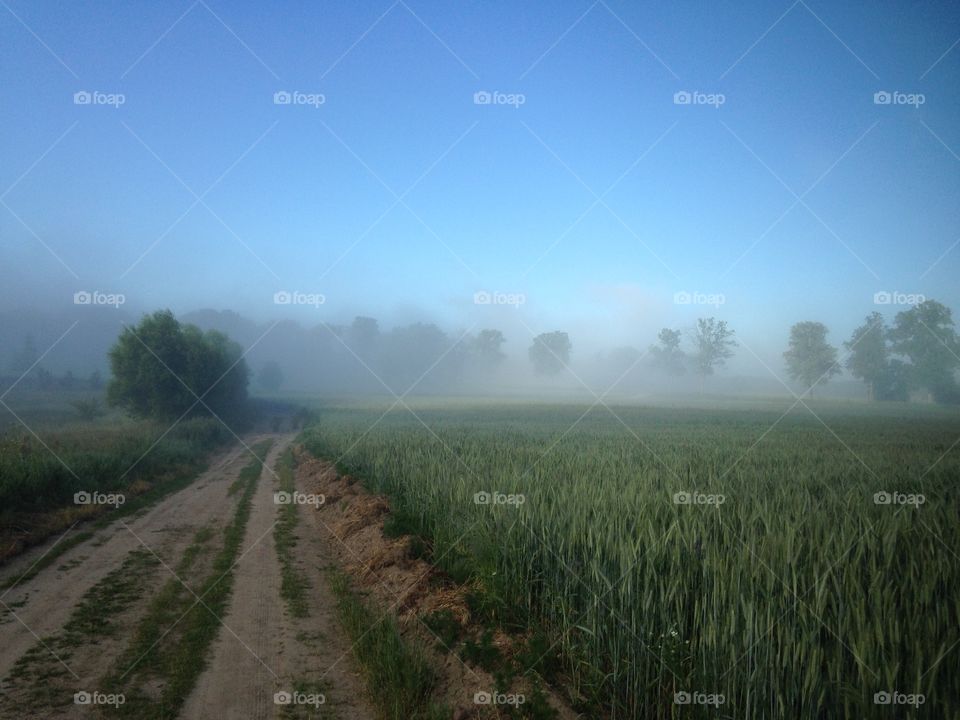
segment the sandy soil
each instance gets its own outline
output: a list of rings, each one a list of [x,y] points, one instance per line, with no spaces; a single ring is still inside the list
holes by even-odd
[[[38,639],[52,634],[62,627],[83,595],[111,571],[119,567],[130,552],[146,545],[166,564],[172,567],[200,528],[213,523],[222,525],[233,511],[234,500],[227,501],[227,490],[249,458],[247,451],[239,445],[216,456],[208,469],[190,486],[163,499],[140,515],[126,517],[98,531],[93,538],[72,548],[36,576],[0,593],[0,611],[4,616],[0,629],[0,678],[5,677],[19,657],[37,643]],[[20,577],[51,549],[55,540],[31,550],[5,570],[5,577]],[[82,676],[92,676],[93,669],[84,668]]]
[[[375,717],[364,699],[363,686],[355,672],[348,642],[336,618],[333,602],[323,576],[317,534],[302,520],[308,509],[298,507],[301,516],[296,551],[299,568],[309,580],[307,617],[291,617],[280,594],[281,570],[273,535],[279,509],[273,498],[277,480],[272,471],[280,454],[289,444],[293,436],[286,436],[272,448],[255,494],[241,557],[235,568],[234,588],[224,624],[214,645],[211,661],[188,700],[181,717],[216,720],[222,718],[275,718],[284,710],[296,716],[354,719]],[[305,692],[323,696],[323,704],[294,707],[275,704],[275,693],[292,693],[298,686],[310,688]]]

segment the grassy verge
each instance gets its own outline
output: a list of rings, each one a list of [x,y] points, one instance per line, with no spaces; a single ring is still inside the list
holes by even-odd
[[[40,641],[17,661],[6,680],[0,699],[0,705],[6,706],[20,702],[28,703],[31,711],[70,705],[76,690],[68,667],[77,648],[86,645],[95,645],[118,634],[120,627],[118,620],[120,614],[143,596],[151,585],[149,581],[160,565],[159,561],[148,549],[140,548],[129,553],[122,565],[104,577],[83,596],[67,622],[59,632]]]
[[[138,510],[188,483],[203,466],[209,451],[228,442],[233,436],[217,420],[198,418],[180,423],[171,430],[157,423],[125,421],[106,426],[96,425],[63,428],[45,434],[43,443],[29,435],[0,435],[0,563],[81,521],[104,517],[105,522]],[[123,493],[127,501],[117,512],[104,505],[76,505],[74,495],[79,492]]]
[[[170,479],[156,482],[149,490],[129,500],[123,505],[100,516],[86,524],[83,530],[62,539],[52,547],[25,573],[7,578],[0,583],[0,590],[4,590],[34,577],[40,572],[51,565],[68,550],[92,538],[98,530],[105,528],[120,519],[137,513],[148,508],[164,498],[191,485],[202,472],[206,469],[205,465],[199,465],[194,468],[178,470],[170,474]]]
[[[254,458],[241,471],[242,489],[232,521],[223,532],[223,543],[205,578],[196,591],[201,603],[178,579],[171,580],[161,589],[142,620],[130,645],[102,684],[112,692],[124,692],[126,703],[110,711],[115,716],[158,720],[176,717],[206,664],[208,651],[220,628],[219,618],[226,610],[233,584],[233,566],[240,551],[251,509],[251,500],[263,467],[259,459]],[[177,576],[184,577],[188,574],[212,538],[213,532],[208,528],[200,531],[178,565]],[[264,458],[273,442],[268,440],[254,446],[253,451],[260,458]]]
[[[298,506],[293,503],[279,505],[278,521],[274,529],[274,540],[281,567],[281,594],[292,616],[299,618],[306,617],[308,613],[306,593],[309,587],[309,582],[303,573],[297,568],[294,557],[294,552],[297,542],[295,531],[299,520]],[[279,459],[276,466],[276,471],[279,478],[278,492],[292,493],[295,489],[294,478],[294,462],[292,450],[288,448]]]
[[[349,579],[342,571],[331,570],[331,588],[336,598],[338,612],[345,629],[354,643],[353,652],[365,674],[372,699],[381,714],[390,720],[437,720],[450,717],[450,711],[431,702],[430,698],[435,685],[435,676],[422,649],[403,638],[393,615],[381,616],[369,608],[350,586]]]

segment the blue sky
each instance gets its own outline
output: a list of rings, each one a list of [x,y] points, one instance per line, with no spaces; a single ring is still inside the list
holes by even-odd
[[[219,3],[34,3],[6,0],[0,10],[1,137],[0,236],[5,302],[67,302],[77,288],[124,292],[134,308],[232,308],[261,319],[279,314],[272,293],[285,288],[325,294],[323,308],[296,308],[298,319],[342,320],[361,312],[397,322],[423,316],[449,327],[522,325],[538,331],[561,327],[590,343],[648,345],[659,326],[687,326],[699,314],[727,318],[746,340],[780,351],[792,321],[823,319],[837,344],[872,310],[875,291],[923,293],[960,310],[960,122],[960,8],[952,3],[627,3],[399,2]],[[525,294],[521,309],[474,305],[473,294],[482,289]],[[674,304],[677,291],[725,295],[719,309]],[[74,104],[77,91],[123,94],[122,106]],[[320,105],[276,105],[277,91],[324,95]],[[524,104],[474,104],[477,91],[521,94]],[[723,95],[723,105],[674,103],[681,91]],[[922,104],[875,104],[875,92],[922,95]]]

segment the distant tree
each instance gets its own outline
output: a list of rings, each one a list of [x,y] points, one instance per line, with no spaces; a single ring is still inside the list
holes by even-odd
[[[626,372],[633,368],[639,363],[643,356],[641,352],[636,348],[632,346],[621,346],[613,349],[610,353],[608,359],[609,366],[616,372]]]
[[[88,388],[94,390],[100,390],[104,387],[104,382],[101,374],[99,370],[94,370],[90,375],[87,381]]]
[[[559,373],[569,362],[569,357],[572,347],[567,332],[555,331],[538,335],[527,353],[536,373],[544,375],[553,375]]]
[[[27,334],[24,338],[21,348],[15,353],[10,364],[10,370],[16,373],[22,373],[30,369],[39,358],[39,354],[37,350],[34,338],[31,334]]]
[[[681,331],[664,328],[658,333],[658,344],[651,346],[649,353],[651,358],[651,364],[658,369],[670,375],[680,375],[686,372],[686,355],[680,347]]]
[[[482,369],[489,370],[496,368],[506,357],[501,348],[505,340],[501,331],[493,329],[484,329],[468,344],[467,353],[473,358]]]
[[[366,360],[373,357],[375,353],[380,334],[378,321],[372,317],[356,316],[353,321],[347,334],[348,343],[353,351],[360,357]]]
[[[32,373],[36,386],[43,390],[52,390],[56,384],[56,379],[52,373],[41,365],[36,365],[33,370]]]
[[[414,323],[393,329],[382,338],[380,363],[383,371],[380,375],[394,393],[401,394],[408,391],[434,391],[448,387],[451,379],[456,373],[457,353],[449,352],[451,341],[443,330],[433,323]]]
[[[826,341],[827,327],[820,322],[804,321],[793,325],[790,332],[789,347],[783,354],[791,379],[800,381],[812,396],[815,384],[828,381],[831,376],[841,372],[837,362],[837,349]]]
[[[196,415],[205,412],[204,403],[217,415],[231,417],[239,414],[245,404],[249,372],[238,345],[221,333],[214,331],[204,333],[195,326],[180,324],[168,309],[145,316],[135,328],[125,328],[109,353],[112,375],[107,394],[109,404],[125,409],[134,416],[168,420],[178,418],[189,411]]]
[[[59,381],[59,386],[65,390],[73,390],[77,388],[79,384],[79,381],[71,370],[67,370]]]
[[[883,398],[878,386],[883,383],[889,384],[892,379],[890,368],[889,350],[887,342],[887,329],[883,316],[877,312],[873,312],[865,318],[864,324],[854,330],[850,340],[844,342],[844,346],[849,355],[845,364],[853,376],[864,381],[868,388],[868,398],[871,400]],[[892,374],[900,373],[899,369]]]
[[[895,359],[891,359],[874,381],[873,397],[877,400],[898,401],[904,402],[909,399],[910,381],[910,367],[902,361]]]
[[[701,393],[706,376],[713,374],[715,367],[722,366],[728,358],[733,356],[733,349],[737,344],[733,337],[735,332],[728,328],[726,321],[718,321],[713,317],[698,319],[694,335],[694,351],[693,360],[694,366],[701,379]]]
[[[257,376],[257,382],[259,387],[267,392],[274,393],[278,391],[283,382],[283,373],[278,363],[272,360],[265,363],[261,368]]]
[[[928,397],[939,402],[950,402],[958,395],[954,372],[959,364],[960,349],[950,309],[935,300],[927,300],[909,310],[898,313],[889,334],[893,352],[909,359],[912,384],[927,391]]]

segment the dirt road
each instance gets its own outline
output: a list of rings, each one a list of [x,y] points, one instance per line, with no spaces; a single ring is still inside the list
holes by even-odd
[[[76,692],[101,687],[144,623],[152,600],[172,578],[192,586],[194,581],[174,571],[190,552],[216,553],[221,535],[235,514],[241,493],[235,492],[240,472],[252,459],[247,449],[239,445],[214,457],[210,467],[195,482],[138,515],[119,520],[68,551],[41,572],[0,594],[0,717],[87,717],[111,710],[65,701]],[[293,618],[280,594],[282,575],[273,533],[279,510],[274,501],[274,463],[293,438],[293,434],[244,438],[248,448],[267,437],[275,440],[251,497],[249,517],[233,568],[233,585],[212,644],[205,648],[205,666],[179,713],[179,718],[373,717],[352,664],[348,644],[333,614],[331,599],[324,585],[322,549],[307,531],[298,540],[296,565],[309,584],[307,613]],[[4,570],[0,579],[19,578],[51,550],[52,542],[23,556]],[[296,699],[303,707],[274,703],[276,692]],[[205,544],[196,543],[206,530],[211,539]],[[160,633],[158,647],[174,638]]]

